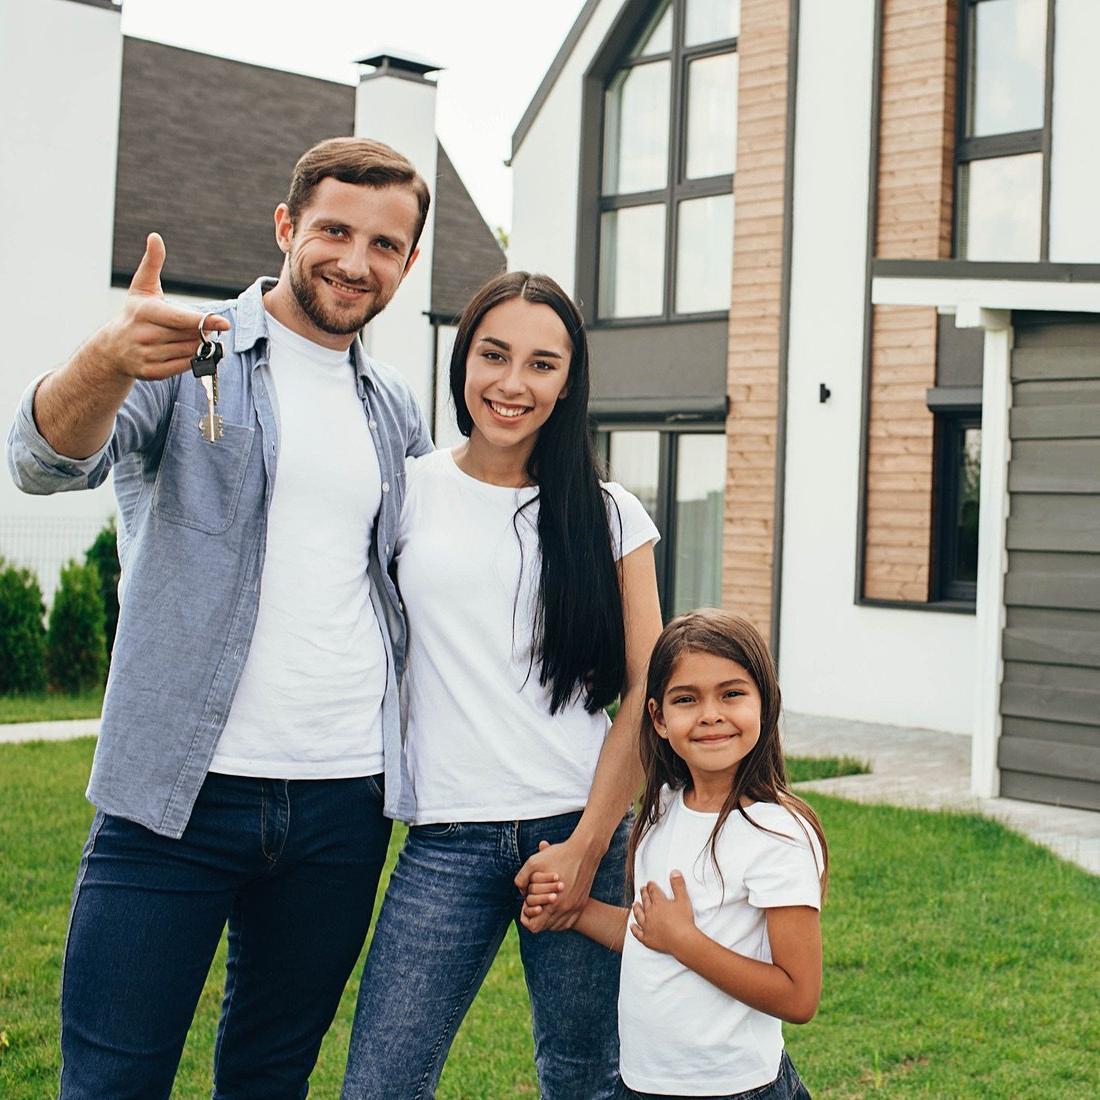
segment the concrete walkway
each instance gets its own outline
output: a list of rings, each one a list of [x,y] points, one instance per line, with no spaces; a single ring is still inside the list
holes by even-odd
[[[871,773],[803,783],[799,787],[860,801],[932,809],[951,809],[980,813],[996,820],[1096,875],[1100,873],[1100,812],[1045,805],[1004,798],[980,799],[970,793],[970,736],[789,713],[785,717],[784,748],[791,755],[822,756],[852,756],[871,764]]]
[[[790,713],[785,716],[784,745],[789,754],[812,756],[853,756],[870,764],[872,771],[866,774],[809,782],[799,787],[860,801],[933,809],[951,809],[981,813],[995,819],[1093,873],[1100,874],[1100,813],[1002,798],[978,799],[969,792],[970,742],[969,736]],[[73,721],[0,725],[0,742],[64,739],[98,733],[99,719]]]

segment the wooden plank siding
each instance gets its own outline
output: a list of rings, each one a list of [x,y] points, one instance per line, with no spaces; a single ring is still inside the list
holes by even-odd
[[[880,105],[875,256],[893,259],[937,259],[951,256],[954,160],[957,0],[883,0]],[[934,421],[926,403],[926,391],[936,384],[937,315],[930,308],[875,306],[872,315],[869,410],[865,496],[863,597],[889,601],[927,602],[930,596],[933,501]]]
[[[739,39],[738,122],[733,265],[727,376],[729,414],[726,427],[727,469],[723,539],[722,606],[748,618],[770,639],[774,554],[779,363],[780,359],[790,4],[773,0],[743,0]]]
[[[1002,795],[1100,810],[1100,322],[1055,322],[1033,317],[1018,320],[1012,363],[1011,457],[1009,471],[1008,569],[1005,582],[1004,677],[1001,694],[1002,732],[998,747]]]

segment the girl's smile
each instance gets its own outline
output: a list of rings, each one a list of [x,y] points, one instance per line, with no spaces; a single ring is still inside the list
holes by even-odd
[[[760,736],[761,706],[760,694],[749,672],[741,665],[727,658],[706,652],[689,650],[683,653],[674,665],[662,700],[649,700],[650,715],[658,735],[668,741],[672,749],[686,764],[691,774],[693,791],[688,801],[701,809],[715,799],[719,807],[724,802],[740,762],[756,745]]]

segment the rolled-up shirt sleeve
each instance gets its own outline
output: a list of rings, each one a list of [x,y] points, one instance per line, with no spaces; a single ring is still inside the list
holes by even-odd
[[[115,462],[124,454],[143,449],[160,435],[161,426],[171,409],[176,380],[135,383],[116,417],[113,432],[100,449],[86,458],[78,459],[59,454],[42,435],[35,422],[33,411],[35,393],[49,371],[35,379],[24,392],[8,437],[7,454],[9,470],[16,486],[25,493],[40,495],[94,488],[103,483]]]

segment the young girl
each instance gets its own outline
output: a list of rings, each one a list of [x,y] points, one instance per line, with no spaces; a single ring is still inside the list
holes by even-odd
[[[780,692],[767,646],[749,622],[719,611],[703,610],[680,616],[669,624],[658,639],[650,662],[640,747],[646,784],[628,847],[636,896],[632,910],[589,899],[574,928],[623,955],[619,1005],[621,1076],[634,1096],[731,1097],[776,1100],[809,1097],[784,1050],[780,1020],[802,1024],[814,1016],[822,987],[819,916],[828,855],[822,829],[812,809],[789,791],[779,739]],[[521,920],[536,929],[562,884],[546,869],[533,876]]]

